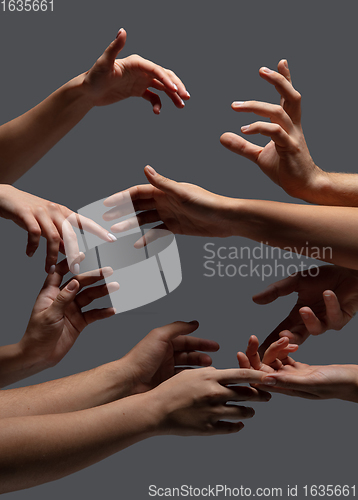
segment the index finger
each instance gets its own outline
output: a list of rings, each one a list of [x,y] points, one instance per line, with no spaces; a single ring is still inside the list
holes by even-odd
[[[123,203],[123,202],[127,202],[127,197],[129,196],[132,202],[137,200],[148,199],[153,198],[153,194],[155,189],[151,184],[146,184],[142,185],[137,185],[125,190],[114,194],[107,198],[103,203],[107,207],[113,207]]]
[[[274,86],[284,100],[284,108],[294,123],[299,123],[301,118],[301,108],[300,104],[301,100],[301,96],[299,92],[295,90],[291,83],[281,74],[271,70],[268,68],[264,67],[259,70],[260,76]]]
[[[238,369],[232,369],[216,370],[216,378],[219,383],[223,385],[231,384],[248,383],[258,383],[263,380],[265,374],[259,371],[248,369],[236,368]]]

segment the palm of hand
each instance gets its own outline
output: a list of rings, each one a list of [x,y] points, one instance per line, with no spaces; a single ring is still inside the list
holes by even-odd
[[[40,295],[35,305],[27,330],[26,334],[30,335],[32,347],[40,357],[47,360],[47,363],[50,367],[60,361],[71,348],[78,337],[81,331],[85,328],[86,324],[80,309],[77,305],[75,301],[68,305],[66,309],[65,314],[62,318],[50,321],[46,320],[47,310],[56,298],[60,290],[57,287],[51,286],[44,293]],[[35,328],[32,330],[32,320],[35,324]]]

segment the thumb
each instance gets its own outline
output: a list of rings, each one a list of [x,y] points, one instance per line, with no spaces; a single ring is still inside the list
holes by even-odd
[[[179,194],[180,188],[177,182],[170,179],[164,177],[156,172],[152,167],[148,165],[144,170],[146,176],[148,180],[153,186],[166,193],[176,195],[174,194]]]
[[[122,27],[118,32],[118,33],[115,39],[107,48],[102,55],[100,59],[105,62],[109,65],[113,65],[114,61],[119,53],[125,46],[126,40],[127,35],[125,30]]]
[[[65,310],[68,305],[73,301],[79,289],[79,282],[74,279],[68,283],[66,287],[62,289],[55,299],[50,307],[51,312],[55,317],[56,320],[61,319],[64,315]]]

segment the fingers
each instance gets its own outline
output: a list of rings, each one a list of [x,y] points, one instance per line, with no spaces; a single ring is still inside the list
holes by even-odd
[[[129,199],[133,202],[138,200],[153,199],[154,189],[152,185],[145,184],[143,185],[138,185],[130,188],[124,191],[119,192],[109,197],[103,202],[105,206],[109,207],[113,207],[119,205],[127,204]]]
[[[181,101],[181,107],[180,105],[181,108],[184,104],[181,100],[188,100],[190,99],[190,95],[182,81],[172,70],[167,70],[164,71],[166,71],[172,82],[176,85],[177,89],[176,93],[178,98],[179,97]],[[167,92],[162,83],[158,81],[154,81],[152,86],[158,90],[166,91],[169,96],[170,97],[171,97],[169,93]]]
[[[30,257],[32,257],[36,251],[39,245],[40,240],[42,231],[38,223],[34,217],[29,215],[24,217],[24,222],[26,229],[28,232],[28,238],[26,250],[26,254]]]
[[[85,307],[91,303],[96,299],[110,294],[120,289],[119,283],[115,282],[111,282],[111,283],[88,288],[77,295],[76,300],[77,305],[81,308]]]
[[[103,53],[101,57],[100,57],[98,61],[101,65],[105,65],[109,68],[113,66],[115,60],[119,52],[124,48],[126,41],[127,33],[122,27],[118,32],[115,40],[111,42],[111,43]]]
[[[244,102],[232,102],[232,109],[239,112],[250,112],[263,117],[269,118],[273,124],[274,123],[278,124],[288,133],[292,132],[293,127],[293,123],[288,115],[280,105],[276,105],[264,102],[252,101],[248,101]]]
[[[149,334],[157,336],[159,339],[163,339],[165,341],[172,340],[181,335],[187,335],[191,333],[196,330],[199,326],[199,322],[195,320],[190,322],[177,321],[167,325],[155,329]]]
[[[117,219],[138,211],[145,211],[155,209],[156,205],[155,201],[152,197],[151,199],[138,200],[133,202],[132,206],[125,206],[125,207],[120,204],[106,212],[102,216],[105,221],[109,221]],[[154,189],[151,185],[150,188]]]
[[[263,147],[260,147],[251,143],[245,139],[235,134],[230,132],[226,132],[220,137],[220,141],[222,145],[231,151],[250,160],[250,161],[257,162],[259,156],[263,149]]]
[[[64,315],[66,307],[74,300],[79,289],[79,283],[76,279],[72,279],[68,284],[57,296],[49,308],[48,311],[54,322],[58,321],[62,319]]]
[[[229,422],[218,420],[213,426],[213,434],[229,434],[236,433],[243,429],[245,425],[241,422]]]
[[[274,86],[284,100],[284,108],[294,123],[299,123],[301,118],[301,95],[295,90],[290,82],[285,76],[281,74],[271,70],[265,67],[261,67],[259,71],[260,76]]]
[[[212,360],[210,356],[204,353],[192,351],[188,352],[179,352],[175,353],[174,358],[175,366],[201,366],[203,367],[212,365]]]
[[[297,351],[299,345],[293,344],[289,344],[290,340],[288,337],[283,337],[278,340],[269,346],[265,353],[263,357],[262,362],[270,366],[277,360],[281,361],[287,358],[288,354]],[[277,369],[282,365],[276,363],[275,369]]]
[[[284,129],[279,125],[275,123],[261,122],[260,121],[247,125],[241,127],[241,132],[248,135],[259,134],[270,137],[278,146],[289,148],[291,144],[291,140],[290,137]]]
[[[144,170],[144,172],[148,180],[153,186],[166,193],[174,195],[179,195],[181,190],[179,184],[175,181],[164,177],[156,172],[151,166],[147,165]]]
[[[264,375],[262,372],[254,370],[249,369],[228,369],[224,370],[216,370],[216,378],[219,383],[223,385],[242,383],[259,383],[263,379]]]
[[[260,292],[252,297],[254,302],[261,305],[270,303],[274,301],[279,297],[285,296],[290,294],[296,291],[299,279],[299,275],[295,274],[268,286],[264,291]]]
[[[105,308],[103,309],[94,309],[83,313],[83,317],[86,324],[88,325],[96,321],[108,318],[116,314],[116,309],[114,308]]]
[[[153,112],[158,115],[160,114],[161,106],[161,100],[159,96],[153,92],[147,89],[142,96],[143,98],[151,103],[153,108]]]
[[[163,223],[151,229],[136,242],[135,241],[134,247],[138,249],[148,245],[153,242],[162,237],[169,236],[167,235],[171,234],[166,225]]]
[[[160,66],[154,63],[139,56],[130,56],[131,58],[135,58],[136,64],[140,70],[144,71],[148,75],[153,78],[153,84],[157,80],[170,92],[177,93],[178,89],[177,85],[173,82],[171,77],[171,73]]]
[[[327,330],[327,326],[322,322],[321,322],[310,308],[305,306],[305,307],[300,308],[299,312],[302,319],[310,335],[319,335],[323,333]]]
[[[214,352],[218,351],[220,347],[218,343],[214,341],[195,337],[182,335],[172,340],[172,343],[175,351],[187,351],[198,350],[208,352]]]
[[[252,335],[249,340],[247,349],[246,350],[246,355],[250,363],[250,366],[256,370],[259,370],[261,366],[261,361],[259,353],[258,355],[259,342],[256,336]]]
[[[128,231],[131,229],[147,224],[160,221],[161,219],[157,211],[155,210],[148,211],[142,212],[131,218],[111,226],[111,230],[116,233]]]
[[[47,239],[47,253],[45,267],[47,274],[52,266],[56,265],[57,262],[59,249],[62,238],[57,227],[56,226],[53,219],[52,219],[47,212],[39,208],[38,209],[37,220],[39,225],[40,225],[43,236]]]
[[[251,367],[251,365],[247,355],[242,352],[238,352],[237,354],[237,358],[239,365],[240,368],[250,369]]]
[[[80,290],[86,287],[94,284],[101,280],[110,276],[113,274],[113,269],[110,267],[106,267],[76,275],[76,279],[77,279],[80,285]],[[57,269],[58,266],[56,266],[56,272],[58,272]],[[66,282],[64,286],[68,285]]]
[[[278,72],[285,77],[288,82],[292,84],[292,80],[290,72],[288,65],[288,63],[286,59],[283,59],[279,61],[277,68]]]
[[[345,325],[346,321],[344,315],[337,297],[335,293],[331,290],[327,290],[323,292],[323,297],[326,308],[327,323],[331,329],[339,330]]]
[[[257,388],[242,386],[230,386],[232,387],[227,387],[226,398],[229,401],[234,401],[238,402],[247,401],[251,401],[266,402],[270,400],[272,396],[268,392],[255,389]]]

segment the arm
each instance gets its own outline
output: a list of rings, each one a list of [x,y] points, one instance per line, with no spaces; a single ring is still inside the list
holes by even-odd
[[[0,420],[0,440],[1,444],[0,461],[0,493],[8,492],[33,486],[57,479],[87,467],[139,441],[152,436],[168,434],[181,435],[207,435],[236,433],[243,428],[242,419],[254,416],[254,409],[227,403],[247,400],[258,401],[269,401],[269,394],[250,387],[240,387],[239,383],[258,383],[263,379],[263,373],[247,370],[217,370],[213,368],[203,368],[195,370],[185,370],[163,383],[153,390],[94,408],[62,414],[7,418]]]
[[[276,88],[281,97],[280,106],[257,101],[233,102],[232,107],[235,112],[253,113],[265,118],[269,118],[271,122],[264,122],[260,121],[241,127],[241,131],[244,135],[261,134],[268,137],[272,140],[264,147],[260,147],[233,133],[227,132],[221,136],[220,141],[228,149],[256,163],[267,176],[281,187],[290,195],[315,204],[358,207],[358,175],[328,172],[322,170],[316,165],[310,155],[304,136],[301,124],[301,96],[292,86],[290,73],[286,60],[281,60],[278,65],[278,73],[264,67],[260,69],[260,76]]]
[[[116,56],[124,47],[126,40],[126,32],[122,29],[103,54],[89,71],[76,77],[64,85],[35,107],[21,116],[0,127],[0,183],[12,183],[16,181],[53,147],[63,137],[95,106],[99,106],[111,104],[133,96],[138,96],[142,97],[151,103],[156,114],[160,113],[161,103],[159,96],[147,88],[151,87],[166,92],[178,108],[184,107],[184,101],[190,98],[183,84],[174,73],[140,57],[133,55],[123,59],[116,60]]]
[[[81,410],[111,402],[120,398],[150,390],[175,375],[178,367],[210,366],[212,359],[207,353],[198,351],[216,352],[220,346],[214,341],[187,336],[198,328],[198,323],[194,321],[189,323],[179,321],[153,330],[126,355],[120,359],[88,371],[61,379],[23,388],[13,389],[0,392],[0,418],[20,416],[61,413]],[[31,353],[17,361],[29,364],[31,360]]]
[[[136,186],[128,190],[135,210],[143,210],[132,223],[142,225],[150,222],[163,221],[157,228],[166,228],[174,233],[214,237],[241,236],[273,246],[297,252],[350,268],[358,269],[358,240],[356,234],[358,215],[358,208],[297,205],[261,200],[249,200],[228,198],[211,193],[197,186],[173,181],[157,174],[153,168],[146,166],[145,173],[151,185]],[[108,198],[104,203],[109,207],[114,207],[123,196],[121,192]],[[114,233],[129,229],[131,221],[112,225],[111,229]],[[115,220],[119,213],[113,208],[104,215],[105,220]],[[149,240],[154,232],[148,232],[145,238],[138,242],[138,246]]]

